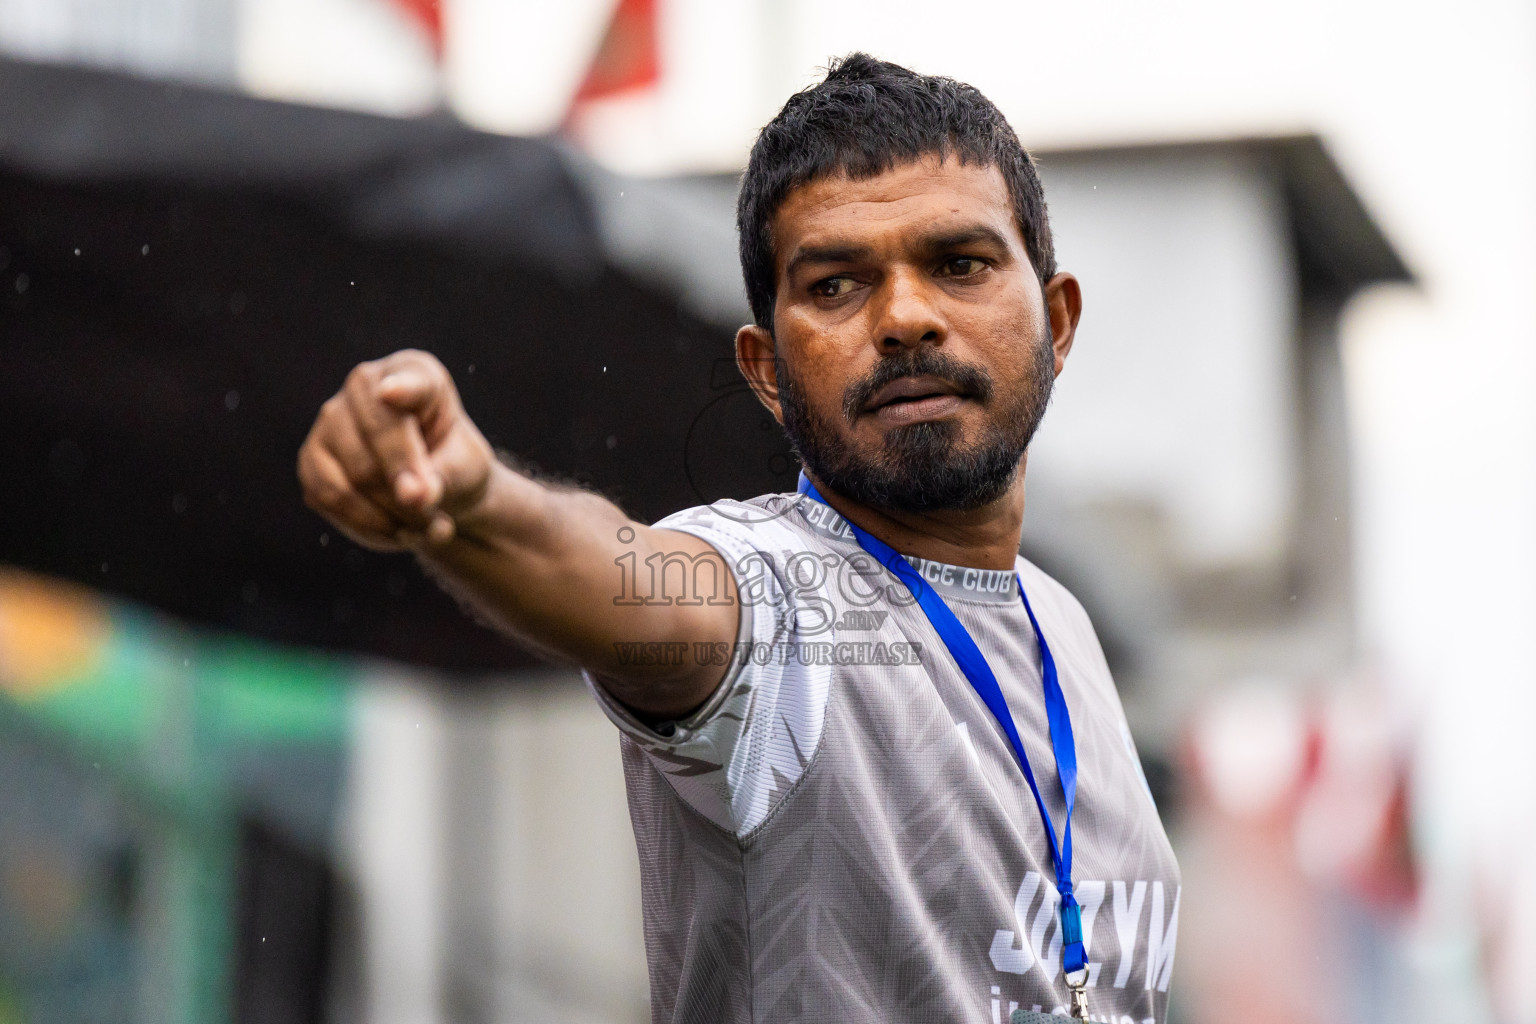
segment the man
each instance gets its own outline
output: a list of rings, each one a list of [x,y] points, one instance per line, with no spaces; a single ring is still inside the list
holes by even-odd
[[[647,527],[593,494],[538,482],[499,462],[465,413],[444,367],[425,353],[403,352],[358,367],[323,409],[299,459],[308,502],[362,545],[410,550],[448,587],[524,644],[582,666],[597,698],[619,728],[642,879],[654,1021],[991,1021],[1083,1007],[1097,1020],[1162,1021],[1178,922],[1179,878],[1096,637],[1079,604],[1019,554],[1027,447],[1070,349],[1082,306],[1077,281],[1056,270],[1045,206],[1035,169],[1001,114],[973,88],[854,54],[788,103],[759,136],[742,183],[738,214],[743,270],[755,320],[736,336],[738,366],[789,435],[804,464],[801,492],[690,509]]]

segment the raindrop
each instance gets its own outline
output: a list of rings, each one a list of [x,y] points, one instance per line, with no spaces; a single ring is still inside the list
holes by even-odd
[[[475,374],[476,370],[476,364],[469,364],[467,368],[467,374],[471,375]]]
[[[607,367],[606,365],[602,367],[602,372],[605,373],[607,372]]]
[[[328,533],[321,533],[319,536],[319,542],[320,546],[325,547],[329,545],[329,537]]]
[[[188,503],[186,495],[182,493],[178,493],[173,496],[171,504],[173,512],[178,515],[182,514],[186,511]]]
[[[147,256],[149,252],[149,244],[144,244],[141,248],[141,255]]]
[[[617,446],[617,436],[609,435],[606,439],[605,443],[608,450],[613,451]]]
[[[108,572],[109,566],[107,562],[101,563],[100,571],[104,574]]]
[[[30,282],[29,275],[22,273],[17,276],[15,283],[15,289],[18,294],[24,294],[28,289]]]
[[[73,254],[77,257],[81,255],[81,249],[77,247],[73,249]]]
[[[249,302],[247,298],[241,291],[236,291],[230,294],[229,303],[229,310],[231,315],[238,316],[243,312]]]
[[[224,404],[227,410],[231,412],[235,411],[238,407],[240,403],[240,396],[238,391],[234,390],[229,390],[224,397]]]

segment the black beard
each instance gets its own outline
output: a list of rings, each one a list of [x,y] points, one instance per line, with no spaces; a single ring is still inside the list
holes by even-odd
[[[952,421],[926,421],[894,428],[886,433],[886,445],[872,458],[864,458],[827,420],[811,409],[782,359],[775,359],[775,369],[785,431],[804,466],[829,489],[867,506],[906,513],[973,509],[999,499],[1013,484],[1020,462],[1048,405],[1054,379],[1054,357],[1049,326],[1042,343],[1037,346],[1029,380],[1020,389],[999,398],[1005,403],[974,444],[960,446],[960,425]],[[966,364],[933,347],[923,346],[883,359],[867,377],[850,385],[844,394],[843,413],[850,426],[876,390],[899,378],[920,374],[933,375],[958,387],[964,395],[986,405],[995,390],[991,377],[981,368]]]

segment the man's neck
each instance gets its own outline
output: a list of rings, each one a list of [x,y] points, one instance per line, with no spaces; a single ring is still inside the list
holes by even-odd
[[[1013,569],[1019,548],[1024,508],[1024,468],[1022,462],[1014,484],[998,500],[973,509],[917,513],[896,511],[863,504],[824,486],[815,476],[810,477],[822,497],[843,517],[904,555],[950,564],[983,569]]]

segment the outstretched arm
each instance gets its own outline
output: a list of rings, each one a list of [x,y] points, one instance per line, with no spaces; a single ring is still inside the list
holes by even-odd
[[[358,543],[376,550],[411,550],[443,585],[523,644],[592,669],[615,698],[646,715],[677,718],[704,702],[724,675],[725,666],[692,657],[693,644],[730,642],[736,638],[739,612],[734,579],[722,557],[705,541],[687,534],[644,526],[598,495],[537,482],[502,464],[465,412],[448,371],[429,353],[407,350],[354,368],[340,392],[325,403],[299,454],[298,470],[307,504]],[[693,562],[707,560],[720,591],[692,604],[638,600],[622,575],[659,553]],[[658,642],[683,655],[642,665],[620,655],[636,642]]]

